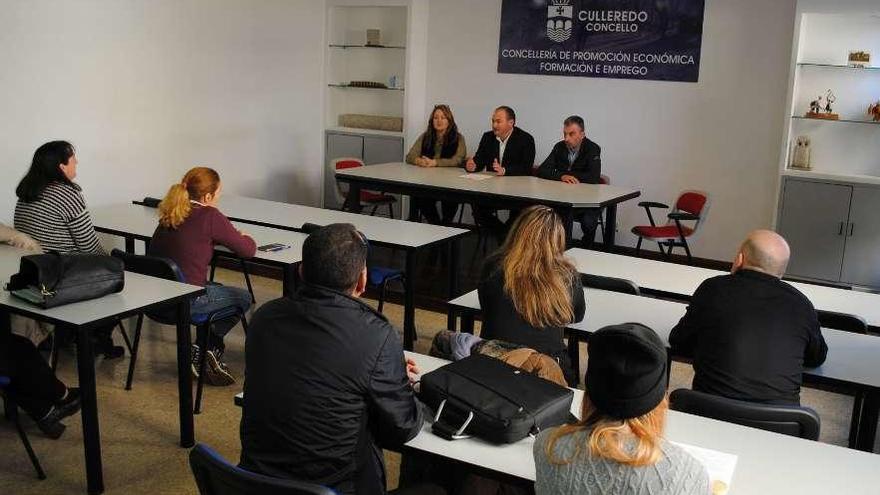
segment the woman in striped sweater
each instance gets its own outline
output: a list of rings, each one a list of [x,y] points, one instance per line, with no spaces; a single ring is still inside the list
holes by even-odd
[[[75,252],[105,254],[98,240],[80,188],[73,180],[76,176],[78,163],[73,145],[65,141],[52,141],[39,147],[34,154],[31,166],[16,188],[17,202],[14,215],[14,228],[35,239],[45,251],[57,251],[61,253],[71,253]],[[103,354],[107,358],[122,357],[123,347],[113,345],[111,335],[113,327],[95,331],[96,354]]]

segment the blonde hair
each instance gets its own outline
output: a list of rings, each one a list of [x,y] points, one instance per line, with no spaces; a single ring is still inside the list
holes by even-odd
[[[568,325],[574,318],[571,296],[571,283],[577,273],[573,264],[564,256],[565,246],[565,230],[559,217],[551,208],[544,206],[533,206],[523,210],[514,223],[512,229],[499,250],[500,267],[503,272],[505,293],[511,300],[518,314],[531,325],[538,328]]]
[[[191,201],[200,201],[208,194],[216,193],[220,183],[219,174],[213,169],[206,167],[196,167],[189,170],[184,176],[180,183],[172,185],[159,205],[159,224],[164,227],[175,229],[184,222],[191,212]]]
[[[577,457],[584,455],[585,447],[589,449],[590,455],[605,458],[628,466],[643,466],[655,464],[662,456],[660,444],[665,426],[668,402],[666,397],[651,411],[639,417],[626,419],[616,419],[608,416],[596,409],[585,394],[582,407],[582,420],[574,424],[562,425],[550,434],[544,449],[550,463],[560,465],[572,463]],[[569,458],[560,458],[556,456],[554,450],[556,442],[563,436],[577,433],[592,429],[587,442],[576,444],[574,454]],[[627,447],[634,438],[635,449]]]

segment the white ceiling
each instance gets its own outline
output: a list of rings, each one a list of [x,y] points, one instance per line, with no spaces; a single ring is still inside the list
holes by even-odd
[[[880,0],[798,0],[798,7],[801,12],[808,13],[864,13],[866,14],[880,16]]]

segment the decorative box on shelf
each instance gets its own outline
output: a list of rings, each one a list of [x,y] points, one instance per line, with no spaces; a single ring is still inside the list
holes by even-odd
[[[821,113],[813,112],[808,112],[805,114],[805,118],[817,119],[828,120],[839,120],[839,114],[833,113],[829,113],[819,112]]]

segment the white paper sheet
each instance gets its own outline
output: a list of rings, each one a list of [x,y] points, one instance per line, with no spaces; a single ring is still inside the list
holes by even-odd
[[[681,447],[704,465],[706,468],[713,486],[713,495],[722,495],[726,494],[730,487],[738,458],[738,456],[718,451],[676,442],[671,442]],[[722,487],[717,482],[724,483]]]
[[[458,177],[477,181],[488,179],[491,178],[495,175],[493,174],[472,173],[468,174],[463,174]]]

